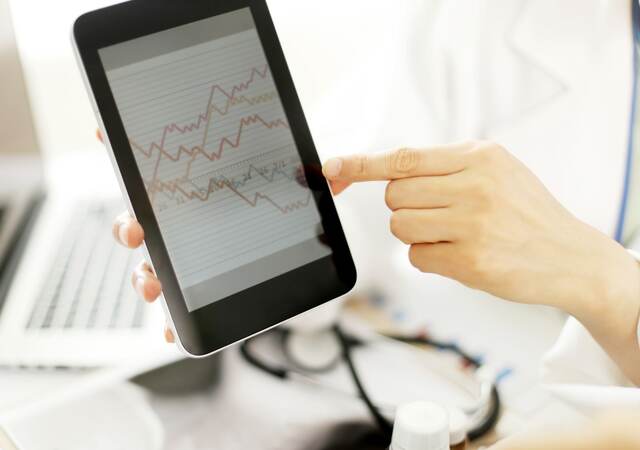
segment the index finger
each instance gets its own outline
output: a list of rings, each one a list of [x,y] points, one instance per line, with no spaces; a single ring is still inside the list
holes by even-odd
[[[421,176],[434,176],[447,175],[458,172],[464,169],[463,155],[464,145],[460,144],[450,145],[420,149],[404,148],[388,152],[372,154],[360,154],[330,159],[323,165],[323,173],[328,180],[358,181],[368,181],[389,180]]]

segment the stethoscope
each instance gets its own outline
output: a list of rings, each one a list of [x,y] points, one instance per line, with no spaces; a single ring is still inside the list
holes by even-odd
[[[623,192],[619,209],[619,215],[615,235],[615,239],[619,242],[624,244],[624,234],[625,222],[629,199],[634,159],[634,138],[635,122],[638,117],[638,98],[639,94],[638,77],[640,67],[639,52],[637,47],[640,40],[640,3],[636,0],[631,1],[632,10],[633,34],[633,64],[632,107],[629,122],[629,133],[627,153],[625,164],[625,170],[623,184]]]
[[[426,336],[384,335],[370,332],[365,336],[361,333],[346,333],[343,326],[336,324],[331,328],[311,335],[278,328],[268,333],[277,334],[287,365],[270,363],[258,357],[254,351],[253,344],[259,337],[251,338],[240,345],[240,353],[244,360],[254,367],[269,375],[282,380],[294,380],[333,390],[345,395],[354,395],[341,389],[318,381],[313,375],[328,372],[333,369],[342,361],[347,368],[359,398],[363,401],[372,418],[382,434],[390,441],[393,427],[392,421],[387,417],[393,417],[394,406],[375,403],[363,385],[352,355],[352,349],[384,341],[413,347],[422,346],[458,355],[469,370],[476,385],[474,404],[463,409],[471,426],[467,433],[470,440],[478,439],[488,433],[494,426],[499,418],[501,402],[494,375],[491,371],[486,369],[478,359],[473,357],[454,343],[440,341]]]

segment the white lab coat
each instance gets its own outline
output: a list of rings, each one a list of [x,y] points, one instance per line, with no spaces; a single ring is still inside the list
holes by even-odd
[[[532,169],[558,199],[578,218],[613,236],[620,206],[627,147],[632,81],[632,57],[631,6],[628,0],[471,0],[415,1],[389,2],[385,18],[386,26],[378,31],[386,39],[373,41],[367,61],[359,60],[332,92],[316,103],[311,124],[323,156],[361,150],[374,150],[407,145],[424,145],[473,138],[489,139],[502,144]],[[633,387],[583,327],[571,318],[543,363],[543,380],[549,391],[583,411],[640,404],[640,390]],[[390,274],[384,261],[396,246],[385,227],[375,235],[368,229],[364,240],[353,245],[368,282]],[[368,225],[385,218],[381,208],[371,208],[364,196],[354,198],[347,206]]]

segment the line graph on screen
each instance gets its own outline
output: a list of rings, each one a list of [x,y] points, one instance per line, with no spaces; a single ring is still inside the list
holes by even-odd
[[[176,54],[170,54],[111,71],[108,75],[133,153],[154,211],[157,215],[172,258],[188,286],[247,261],[317,236],[320,218],[303,175],[302,164],[271,73],[256,33],[252,30],[223,38]],[[203,230],[214,230],[204,241],[201,237]],[[206,260],[207,271],[201,270]]]
[[[206,186],[202,187],[197,178],[185,178],[181,180],[170,182],[165,182],[161,180],[155,181],[154,192],[165,194],[168,198],[175,199],[180,203],[184,199],[206,201],[218,191],[226,189],[230,191],[252,207],[256,207],[260,200],[266,201],[282,213],[286,214],[309,205],[311,198],[311,192],[307,193],[306,198],[284,205],[280,205],[268,196],[256,191],[251,197],[242,193],[242,188],[256,179],[270,183],[276,182],[279,176],[291,182],[295,181],[304,185],[305,181],[298,162],[294,160],[292,164],[285,159],[273,162],[265,166],[257,166],[250,162],[246,162],[247,166],[237,175],[230,178],[225,175],[216,177],[212,172],[198,178],[205,179]],[[190,186],[186,188],[181,181],[187,182]]]
[[[282,128],[289,129],[285,119],[266,120],[258,113],[241,116],[235,132],[212,141],[210,131],[216,128],[215,119],[226,117],[234,106],[252,106],[280,101],[275,91],[251,96],[242,93],[251,89],[257,79],[266,80],[269,76],[268,65],[261,68],[254,67],[249,70],[247,79],[229,87],[216,84],[210,87],[209,94],[205,109],[192,121],[181,124],[173,122],[164,126],[160,138],[142,147],[134,138],[130,138],[131,147],[142,156],[155,161],[154,169],[149,179],[144,180],[152,202],[158,193],[170,192],[174,196],[167,196],[181,203],[185,200],[193,200],[208,201],[212,194],[225,187],[250,206],[255,207],[260,200],[264,200],[284,214],[309,205],[310,194],[303,200],[296,200],[288,204],[280,204],[267,194],[261,192],[245,195],[236,187],[223,180],[209,179],[208,186],[204,191],[195,185],[195,180],[191,179],[192,167],[200,157],[203,162],[215,162],[222,159],[225,151],[240,149],[243,136],[252,126],[262,127],[267,130]],[[186,157],[184,173],[178,177],[167,180],[160,177],[158,173],[163,160],[178,163]],[[168,148],[171,135],[181,136],[202,131],[202,136],[197,145],[187,146],[181,143],[176,144],[174,149]],[[224,102],[222,106],[216,103],[218,93]],[[262,177],[270,182],[275,180]],[[191,190],[189,186],[197,187]]]

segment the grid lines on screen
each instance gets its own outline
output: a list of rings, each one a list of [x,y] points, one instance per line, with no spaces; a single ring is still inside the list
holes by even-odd
[[[134,154],[181,286],[186,288],[317,236],[320,219],[301,169],[301,162],[274,82],[255,28],[106,72]]]

